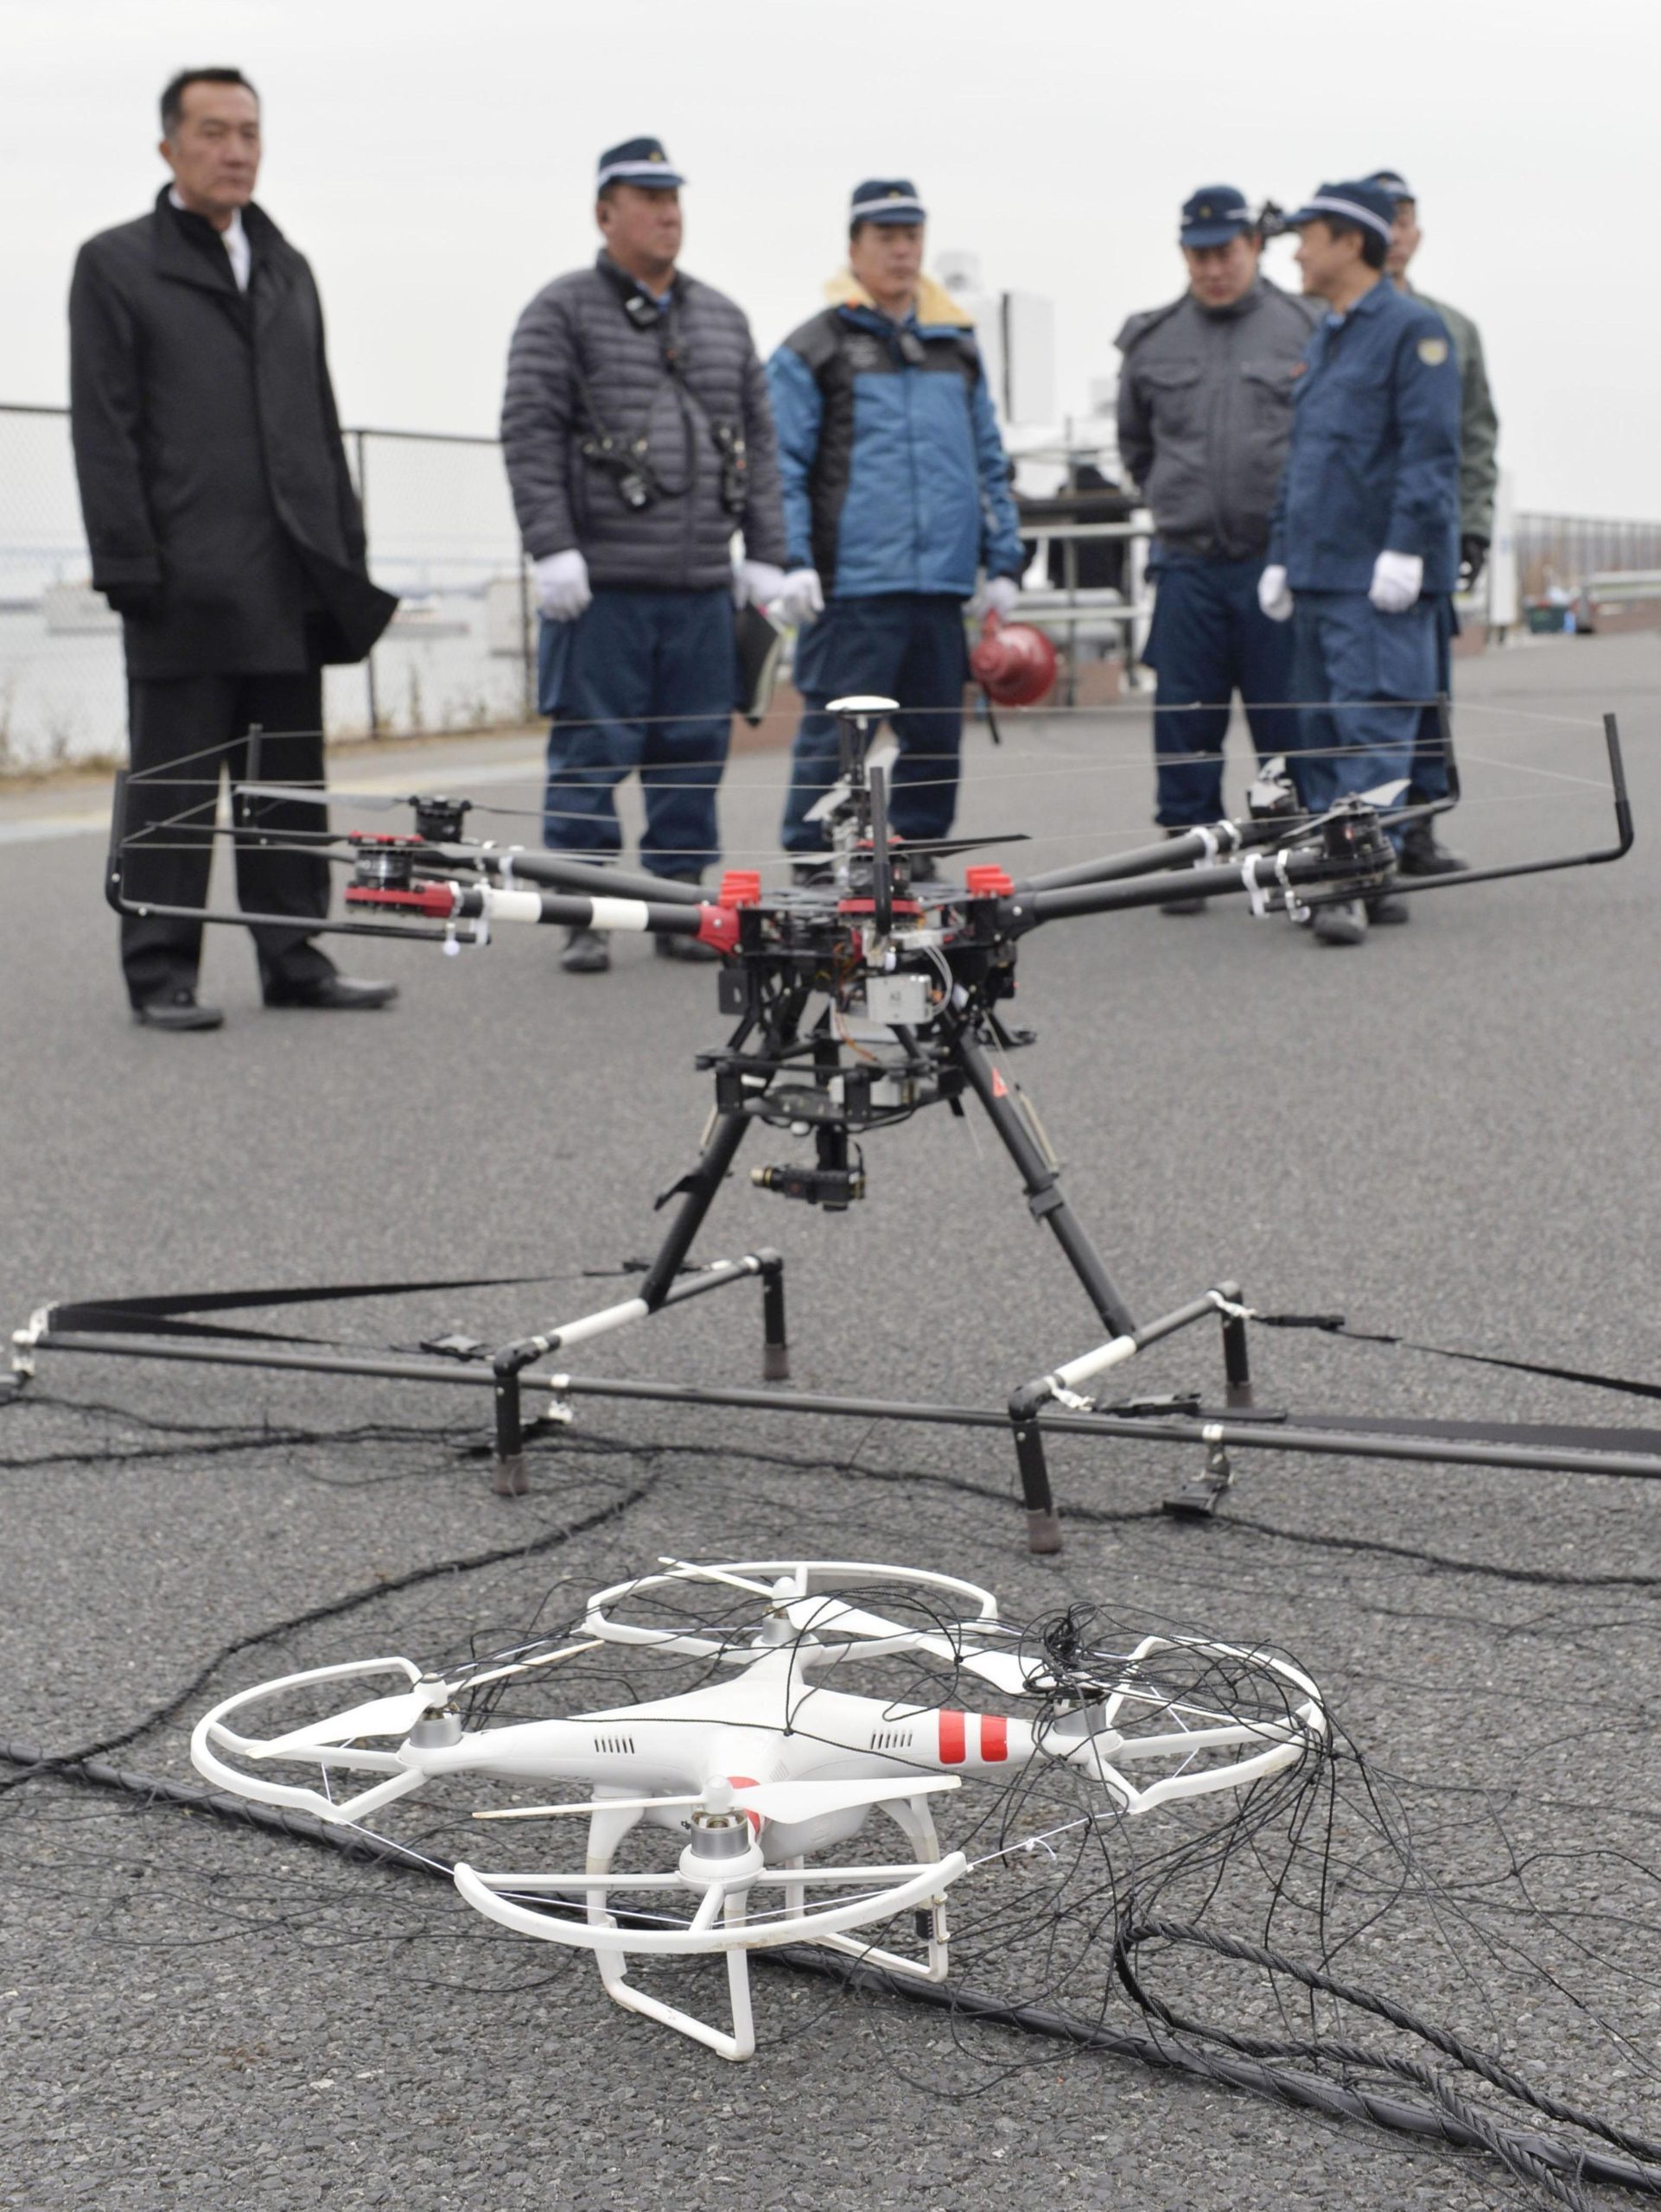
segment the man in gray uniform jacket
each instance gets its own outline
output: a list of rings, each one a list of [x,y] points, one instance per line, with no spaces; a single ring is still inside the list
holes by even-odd
[[[1130,318],[1117,340],[1124,358],[1117,404],[1119,453],[1152,509],[1155,531],[1149,570],[1156,581],[1155,610],[1144,658],[1156,671],[1157,822],[1174,832],[1220,817],[1223,753],[1233,692],[1241,693],[1260,759],[1295,745],[1295,717],[1283,705],[1290,696],[1291,652],[1286,629],[1264,617],[1257,599],[1274,504],[1290,430],[1294,385],[1315,316],[1307,302],[1282,293],[1260,274],[1261,236],[1243,195],[1230,186],[1200,188],[1184,205],[1179,237],[1190,284],[1169,306]],[[1177,900],[1167,911],[1194,911],[1202,902]]]
[[[640,138],[607,150],[598,164],[596,219],[605,242],[594,267],[557,277],[525,309],[512,341],[501,423],[506,463],[524,543],[533,562],[542,615],[539,704],[551,715],[544,837],[549,848],[606,860],[621,849],[614,790],[631,769],[639,771],[646,799],[641,863],[652,874],[693,881],[717,858],[716,800],[739,689],[734,604],[766,604],[782,590],[785,537],[767,388],[744,315],[729,299],[678,270],[681,180],[657,139]],[[596,973],[609,965],[604,937],[574,930],[561,957],[567,970]],[[655,950],[668,957],[713,957],[686,938],[656,937]],[[741,532],[746,558],[735,575],[730,545]]]

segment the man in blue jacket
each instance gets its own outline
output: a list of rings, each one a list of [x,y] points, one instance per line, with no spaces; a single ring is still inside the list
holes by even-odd
[[[1395,203],[1374,184],[1327,183],[1287,221],[1301,232],[1297,257],[1305,292],[1327,302],[1296,387],[1292,437],[1259,590],[1263,611],[1275,620],[1295,619],[1295,695],[1306,707],[1292,765],[1304,804],[1314,810],[1409,779],[1421,707],[1435,695],[1437,676],[1436,604],[1457,580],[1461,384],[1448,330],[1436,313],[1383,280]],[[1327,944],[1360,944],[1370,922],[1406,920],[1407,903],[1388,899],[1319,907],[1314,933]]]
[[[783,611],[799,626],[794,673],[807,707],[796,737],[782,834],[786,849],[805,859],[824,849],[824,831],[808,813],[837,778],[837,734],[825,702],[840,696],[877,693],[900,701],[890,817],[894,831],[909,840],[940,839],[951,830],[958,776],[962,691],[969,673],[962,608],[986,569],[985,604],[1006,617],[1014,607],[1024,562],[1005,456],[970,320],[945,290],[921,273],[926,212],[909,181],[874,179],[856,187],[850,210],[849,270],[829,289],[832,305],[794,332],[767,364],[789,548]]]

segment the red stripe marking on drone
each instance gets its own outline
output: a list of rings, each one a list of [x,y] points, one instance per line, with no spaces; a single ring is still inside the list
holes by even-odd
[[[992,1069],[992,1096],[1001,1098],[1009,1095],[1009,1085],[1001,1071],[995,1065]]]
[[[981,1758],[988,1762],[1001,1762],[1008,1758],[1008,1723],[1005,1718],[998,1716],[982,1716],[979,1723]]]
[[[735,1789],[759,1786],[755,1777],[729,1775],[726,1778]],[[758,1812],[748,1808],[743,1808],[747,1818],[752,1825],[753,1835],[759,1835],[764,1822],[764,1816]]]
[[[961,1711],[942,1710],[939,1717],[939,1746],[941,1760],[947,1764],[962,1764],[966,1757],[966,1714]]]

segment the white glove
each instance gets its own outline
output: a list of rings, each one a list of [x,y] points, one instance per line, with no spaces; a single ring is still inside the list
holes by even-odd
[[[799,627],[824,612],[824,601],[820,578],[817,570],[810,566],[792,570],[783,577],[777,602],[786,620]]]
[[[1378,610],[1388,614],[1400,614],[1409,610],[1419,598],[1422,584],[1423,558],[1385,550],[1378,556],[1367,597]]]
[[[1001,621],[1008,621],[1013,614],[1020,596],[1020,585],[1017,579],[1004,575],[988,578],[982,591],[982,605],[984,612],[996,614]]]
[[[573,547],[538,561],[533,568],[538,607],[544,617],[557,622],[570,621],[582,614],[591,603],[593,595],[584,557],[580,550]]]
[[[1282,623],[1290,619],[1294,611],[1294,596],[1288,586],[1288,571],[1282,565],[1270,565],[1263,569],[1257,586],[1257,595],[1260,610],[1270,620]]]
[[[749,602],[765,608],[779,597],[786,584],[785,572],[775,564],[745,558],[735,574],[733,591],[735,607],[741,610]]]

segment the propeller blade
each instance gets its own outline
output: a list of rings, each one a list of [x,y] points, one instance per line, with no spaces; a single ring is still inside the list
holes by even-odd
[[[1383,810],[1386,810],[1399,804],[1410,787],[1410,779],[1392,779],[1359,795],[1364,801]]]
[[[1028,1687],[1026,1664],[1017,1651],[961,1650],[953,1654],[963,1669],[995,1686],[1003,1694],[1010,1695],[1032,1694]]]
[[[990,1683],[1004,1694],[1014,1695],[1028,1694],[1027,1669],[1017,1650],[983,1650],[958,1644],[948,1636],[928,1634],[917,1637],[915,1648],[944,1659]]]
[[[829,1593],[811,1595],[791,1601],[784,1610],[793,1628],[818,1632],[833,1630],[847,1635],[886,1639],[913,1634],[903,1625],[869,1612]]]
[[[912,1776],[731,1785],[717,1777],[697,1795],[601,1798],[529,1807],[478,1809],[471,1815],[477,1820],[514,1820],[588,1815],[598,1810],[646,1810],[687,1807],[724,1812],[734,1808],[756,1814],[765,1820],[790,1824],[856,1807],[956,1789],[961,1785],[958,1776]]]
[[[543,1655],[507,1663],[480,1674],[463,1676],[449,1686],[452,1696],[490,1682],[547,1666],[600,1647],[604,1639],[593,1638]]]
[[[294,785],[239,783],[233,787],[237,796],[287,802],[298,800],[326,805],[332,797],[349,799],[354,804],[382,809],[409,803],[404,799],[376,795],[333,791],[322,783]]]
[[[706,1565],[660,1555],[659,1563],[684,1576],[716,1582],[765,1597],[773,1604],[778,1594],[773,1586],[736,1575],[723,1569]]]
[[[623,1798],[610,1797],[520,1808],[475,1809],[471,1816],[479,1820],[517,1820],[593,1814],[598,1810],[643,1810],[656,1808],[699,1807],[705,1802],[702,1795]]]
[[[844,1634],[876,1639],[908,1638],[911,1647],[948,1660],[1011,1694],[1026,1694],[1026,1669],[1017,1651],[984,1650],[961,1644],[950,1635],[914,1630],[865,1611],[827,1595],[824,1599],[808,1598],[792,1602],[786,1611],[792,1625],[802,1630],[836,1630]]]
[[[263,1749],[263,1757],[283,1756],[334,1746],[366,1736],[406,1738],[427,1711],[443,1708],[457,1694],[485,1683],[533,1669],[598,1647],[600,1639],[593,1639],[544,1655],[511,1663],[476,1675],[460,1675],[450,1680],[430,1677],[405,1692],[369,1700],[328,1719],[290,1732]]]
[[[806,1780],[747,1785],[733,1789],[734,1802],[740,1809],[759,1813],[764,1820],[789,1824],[854,1808],[956,1789],[961,1785],[958,1776],[907,1776],[821,1781]]]
[[[402,1693],[371,1700],[325,1719],[295,1729],[261,1747],[259,1756],[271,1758],[334,1746],[366,1736],[406,1738],[429,1708],[449,1701],[449,1686],[442,1681],[427,1681]]]
[[[1030,842],[1031,833],[1012,831],[1004,833],[988,833],[973,837],[924,841],[907,841],[894,849],[898,856],[926,855],[932,858],[941,858],[991,845]]]

